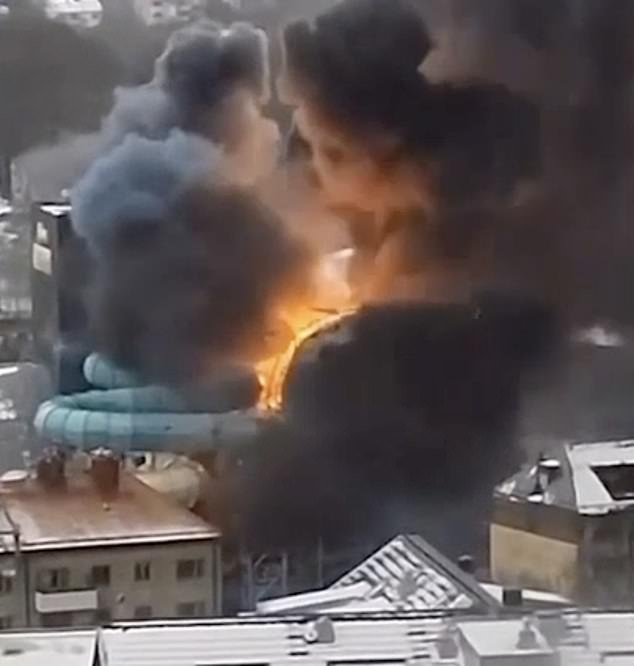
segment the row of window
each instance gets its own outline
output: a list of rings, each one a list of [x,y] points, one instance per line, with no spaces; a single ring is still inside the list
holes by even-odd
[[[75,618],[73,612],[61,612],[59,613],[49,613],[41,615],[41,622],[43,626],[50,627],[61,627],[72,626],[77,618]],[[206,605],[204,601],[195,601],[193,602],[185,602],[177,604],[175,609],[177,617],[186,618],[191,618],[205,616],[206,612]],[[153,610],[151,606],[147,605],[143,605],[135,608],[133,614],[133,619],[144,620],[153,618]],[[99,608],[94,615],[94,621],[98,624],[105,624],[112,621],[112,614],[110,609],[106,608]],[[13,618],[10,616],[0,617],[0,628],[11,628],[13,624]]]
[[[38,575],[38,589],[52,591],[69,589],[70,573],[68,568],[53,568],[40,571]],[[205,559],[188,559],[176,561],[176,579],[183,580],[202,578],[205,573]],[[89,579],[89,584],[96,587],[108,587],[111,582],[111,567],[107,565],[97,565],[92,567]],[[152,577],[152,566],[148,560],[134,563],[134,580],[140,582],[150,581]],[[10,593],[12,589],[12,580],[7,578],[0,578],[0,593]]]

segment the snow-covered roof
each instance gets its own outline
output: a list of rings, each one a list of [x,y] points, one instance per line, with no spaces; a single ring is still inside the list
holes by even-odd
[[[634,505],[634,440],[569,445],[565,448],[572,473],[572,478],[579,514],[600,514]],[[626,477],[619,485],[618,492],[613,486],[611,490],[607,480],[602,474],[613,472],[618,475],[620,470],[624,475],[631,474],[631,488]]]
[[[496,493],[511,500],[536,502],[570,509],[584,515],[596,515],[634,507],[634,440],[622,440],[585,443],[564,443],[546,457],[526,466],[497,486]]]

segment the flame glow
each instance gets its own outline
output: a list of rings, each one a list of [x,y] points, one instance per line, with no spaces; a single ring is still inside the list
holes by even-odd
[[[279,410],[282,406],[284,386],[288,372],[295,354],[305,341],[320,331],[328,328],[357,310],[358,306],[354,299],[349,283],[349,269],[354,252],[347,249],[324,256],[314,275],[316,289],[310,303],[295,304],[278,313],[278,319],[291,334],[288,344],[276,353],[256,364],[255,368],[262,387],[258,404],[261,410],[272,411]]]
[[[262,387],[258,405],[262,410],[275,411],[281,409],[283,398],[283,391],[288,371],[296,352],[305,341],[320,331],[333,325],[356,311],[357,307],[350,306],[338,311],[321,311],[311,308],[295,313],[293,317],[286,318],[285,322],[294,333],[290,343],[283,351],[256,364],[256,371]]]

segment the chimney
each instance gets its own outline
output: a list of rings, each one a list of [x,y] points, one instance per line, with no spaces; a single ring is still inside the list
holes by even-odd
[[[531,618],[524,618],[518,637],[517,645],[517,649],[522,650],[533,650],[539,647],[537,636],[531,622]]]
[[[64,488],[66,483],[65,466],[66,460],[65,455],[60,449],[54,448],[44,450],[38,461],[36,467],[37,480],[48,490],[60,490]]]
[[[113,497],[117,494],[119,489],[120,467],[120,460],[110,449],[100,448],[91,452],[91,465],[90,472],[97,491],[105,498],[109,498]]]
[[[460,569],[465,573],[471,575],[475,575],[476,566],[474,558],[471,555],[465,554],[458,558],[457,564]]]
[[[504,587],[502,593],[502,602],[504,607],[508,607],[517,608],[523,606],[523,594],[521,589],[515,588],[508,588]]]

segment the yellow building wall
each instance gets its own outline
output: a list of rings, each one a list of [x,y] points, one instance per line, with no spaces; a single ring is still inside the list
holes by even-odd
[[[574,599],[577,585],[578,544],[549,538],[493,523],[490,527],[490,566],[493,580],[499,584],[522,588],[530,588],[553,592]]]

